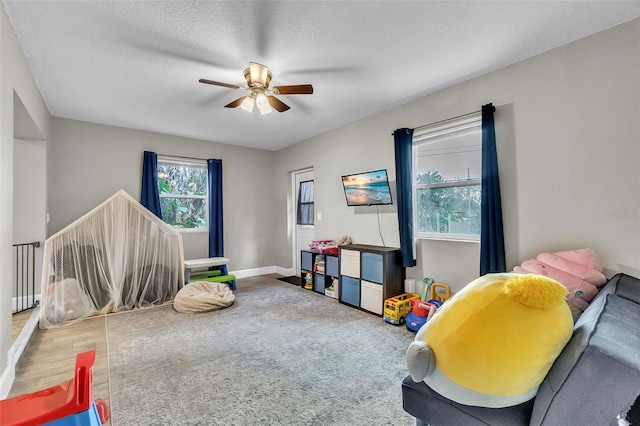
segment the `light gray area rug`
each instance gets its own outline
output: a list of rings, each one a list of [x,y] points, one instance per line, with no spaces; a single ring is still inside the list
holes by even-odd
[[[223,310],[197,314],[180,314],[171,305],[107,316],[112,425],[245,425],[249,424],[288,425],[412,425],[416,421],[401,408],[401,381],[408,374],[405,364],[405,351],[415,335],[405,328],[388,325],[379,317],[340,304],[335,300],[288,284],[238,292],[234,305]]]

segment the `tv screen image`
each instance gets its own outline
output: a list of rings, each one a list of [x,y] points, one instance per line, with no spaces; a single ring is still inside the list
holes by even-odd
[[[379,170],[342,176],[342,181],[348,206],[358,206],[381,205],[392,204],[392,198],[386,169]]]

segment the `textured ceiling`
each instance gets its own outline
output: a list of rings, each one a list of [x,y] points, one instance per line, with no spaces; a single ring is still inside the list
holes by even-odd
[[[275,150],[402,104],[451,85],[464,81],[640,16],[640,1],[437,1],[14,1],[2,0],[50,113],[55,116],[258,148]],[[238,108],[228,109],[222,106],[243,95],[241,91],[198,83],[200,77],[245,86],[243,71],[252,60],[269,66],[273,74],[272,85],[313,84],[314,95],[291,95],[278,97],[292,108],[288,111],[261,116],[257,110],[250,114]]]

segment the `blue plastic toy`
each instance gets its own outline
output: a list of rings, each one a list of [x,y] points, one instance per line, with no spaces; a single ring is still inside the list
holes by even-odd
[[[407,315],[406,326],[410,331],[417,332],[428,320],[442,304],[440,301],[433,299],[425,302],[419,300],[415,300],[413,310]]]
[[[426,277],[423,279],[424,289],[420,299],[415,298],[410,300],[412,301],[413,305],[412,311],[407,315],[406,322],[406,326],[410,331],[417,332],[449,297],[450,293],[448,286],[439,283],[435,283],[431,277]],[[437,286],[438,287],[446,288],[446,296],[440,297],[441,295],[435,291]]]

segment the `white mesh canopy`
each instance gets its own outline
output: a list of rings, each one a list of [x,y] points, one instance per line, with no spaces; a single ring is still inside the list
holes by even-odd
[[[40,328],[48,328],[93,315],[156,305],[172,300],[184,283],[184,263],[182,239],[180,234],[153,214],[125,192],[121,190],[93,210],[45,241],[42,280]]]

